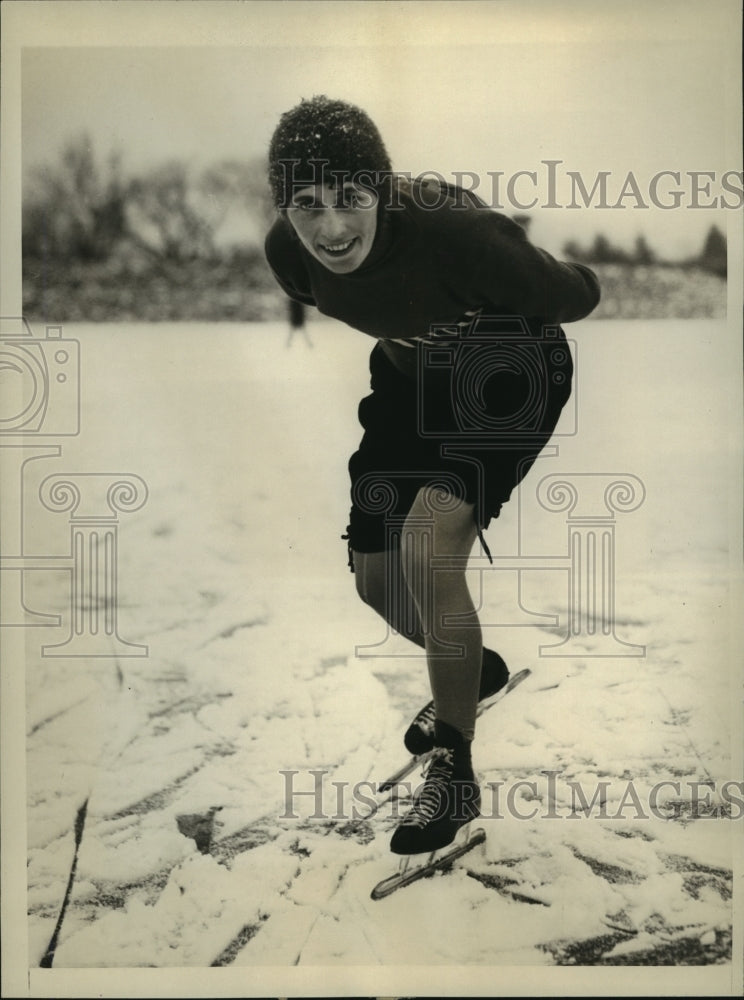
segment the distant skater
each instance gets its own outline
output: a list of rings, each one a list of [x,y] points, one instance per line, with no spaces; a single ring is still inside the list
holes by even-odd
[[[289,330],[287,342],[287,346],[290,347],[294,339],[297,334],[301,334],[309,347],[313,346],[308,332],[306,326],[306,312],[305,305],[296,299],[288,298],[288,310]]]
[[[394,172],[379,130],[364,111],[350,104],[322,96],[303,101],[280,117],[269,148],[269,178],[278,216],[265,241],[266,256],[278,283],[291,298],[339,320],[376,340],[370,356],[371,392],[358,406],[364,436],[350,460],[351,508],[348,536],[350,561],[360,597],[398,632],[425,650],[432,700],[415,716],[403,738],[413,754],[435,749],[422,790],[392,835],[391,851],[405,855],[432,851],[451,844],[459,828],[480,814],[480,790],[473,769],[471,753],[478,702],[504,687],[510,674],[499,653],[483,647],[482,630],[465,578],[474,541],[482,536],[549,440],[571,391],[572,358],[560,324],[588,316],[600,300],[597,279],[587,267],[558,261],[530,243],[523,228],[487,206],[473,194],[439,180],[414,181]]]

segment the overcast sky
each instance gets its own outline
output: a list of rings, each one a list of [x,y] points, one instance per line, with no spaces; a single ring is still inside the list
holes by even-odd
[[[719,177],[740,166],[732,132],[732,70],[739,71],[727,52],[735,6],[723,0],[704,6],[675,2],[554,0],[550,3],[486,0],[480,3],[210,3],[129,5],[139,17],[140,31],[102,27],[81,46],[42,32],[43,47],[25,47],[22,60],[23,170],[52,159],[69,136],[88,131],[100,156],[115,148],[123,153],[125,167],[134,172],[166,159],[186,159],[196,167],[222,159],[262,156],[279,114],[305,96],[321,92],[361,104],[379,124],[396,168],[408,171],[475,171],[484,179],[479,190],[490,202],[494,192],[487,171],[503,171],[501,198],[510,212],[505,184],[517,170],[537,171],[537,185],[522,177],[513,192],[523,202],[539,196],[532,236],[549,244],[602,231],[626,245],[641,231],[655,248],[674,256],[696,251],[711,221],[725,227],[730,211],[633,209],[634,197],[624,199],[625,209],[538,209],[548,198],[546,160],[560,160],[558,182],[566,184],[565,171],[579,171],[590,188],[598,171],[608,171],[608,202],[615,203],[631,170],[647,203],[649,181],[661,170],[680,171],[687,205],[691,183],[685,171],[711,171],[717,175],[703,203],[721,195]],[[568,188],[557,191],[560,204],[570,200]],[[662,197],[674,184],[668,179],[658,188]],[[155,15],[172,10],[170,20]]]

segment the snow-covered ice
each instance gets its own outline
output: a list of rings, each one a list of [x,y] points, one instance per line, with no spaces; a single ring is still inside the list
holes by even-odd
[[[67,573],[28,574],[28,606],[64,617],[60,628],[26,630],[29,964],[37,967],[50,946],[76,853],[76,869],[53,957],[54,968],[182,967],[531,966],[603,963],[697,964],[729,961],[735,843],[744,808],[735,738],[740,692],[736,609],[740,593],[735,489],[738,380],[724,322],[585,322],[569,330],[577,345],[577,431],[555,439],[559,453],[542,458],[487,536],[495,555],[514,555],[518,539],[547,565],[520,573],[478,560],[472,577],[487,638],[515,669],[528,666],[532,676],[479,721],[474,760],[485,781],[484,814],[487,842],[451,870],[374,903],[369,890],[395,868],[388,847],[391,807],[367,823],[347,824],[360,794],[403,763],[402,731],[427,694],[424,661],[358,601],[346,563],[347,459],[359,437],[355,406],[367,389],[369,340],[329,321],[311,323],[312,349],[299,339],[289,348],[284,326],[69,326],[64,333],[81,341],[82,433],[64,442],[61,456],[28,463],[24,485],[27,552],[65,552],[66,516],[33,506],[39,481],[54,472],[133,472],[148,484],[147,504],[119,517],[119,630],[123,640],[148,645],[147,657],[49,658],[40,645],[62,640],[69,629]],[[546,562],[566,555],[566,517],[535,504],[537,482],[552,474],[632,474],[646,487],[639,509],[615,515],[617,638],[646,649],[646,656],[597,656],[592,637],[570,657],[541,655],[566,632],[567,568]],[[584,817],[578,790],[594,804]]]

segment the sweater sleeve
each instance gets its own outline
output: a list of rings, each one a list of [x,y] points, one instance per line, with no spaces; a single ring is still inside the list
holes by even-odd
[[[311,290],[309,278],[296,245],[287,229],[287,222],[283,219],[278,219],[272,227],[266,237],[264,248],[266,258],[273,275],[279,285],[288,296],[296,301],[312,306],[316,304]]]
[[[472,213],[474,259],[472,274],[475,295],[502,309],[506,308],[526,317],[540,317],[557,323],[577,321],[589,315],[600,301],[600,289],[595,274],[584,265],[562,262],[530,243],[523,228],[506,217],[490,210],[477,210]]]

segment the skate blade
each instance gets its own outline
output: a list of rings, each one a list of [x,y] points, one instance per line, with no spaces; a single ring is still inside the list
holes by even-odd
[[[452,853],[468,846],[471,838],[476,833],[467,825],[458,829],[452,842],[444,847],[438,848],[426,853],[400,855],[399,860],[399,875],[403,875],[410,871],[414,871],[419,868],[427,868],[434,865],[438,861],[448,859]]]
[[[486,831],[482,828],[471,829],[467,826],[459,831],[452,844],[434,851],[427,855],[405,855],[401,857],[398,872],[377,884],[371,892],[371,899],[379,900],[404,887],[420,879],[426,878],[447,867],[456,860],[486,841]]]
[[[531,675],[531,671],[528,667],[512,675],[506,685],[496,693],[480,701],[477,708],[476,713],[477,718],[500,701]]]

